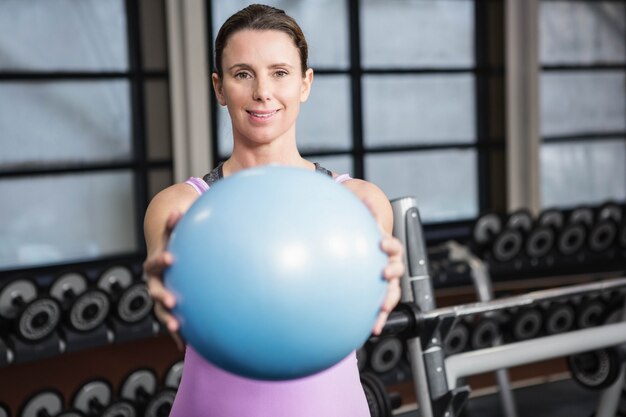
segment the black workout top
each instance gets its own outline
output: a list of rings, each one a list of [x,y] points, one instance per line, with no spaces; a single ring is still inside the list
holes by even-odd
[[[218,166],[208,173],[202,178],[210,187],[213,183],[220,179],[224,178],[223,171],[223,166],[224,162],[221,162]],[[330,176],[332,179],[332,172],[329,170],[323,167],[318,163],[314,162],[316,172],[318,172]]]

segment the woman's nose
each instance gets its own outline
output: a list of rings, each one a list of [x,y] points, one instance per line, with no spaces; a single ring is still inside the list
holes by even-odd
[[[270,99],[270,92],[269,85],[268,81],[261,77],[257,77],[254,88],[253,95],[254,100],[265,101]]]

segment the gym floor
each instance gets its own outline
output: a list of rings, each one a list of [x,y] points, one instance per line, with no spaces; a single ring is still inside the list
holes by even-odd
[[[595,412],[600,392],[585,390],[570,379],[565,379],[558,381],[514,389],[514,393],[519,417],[589,417]],[[462,416],[467,417],[504,417],[500,402],[500,397],[498,393],[473,397],[468,402]],[[396,414],[400,417],[415,417],[419,416],[418,410]]]

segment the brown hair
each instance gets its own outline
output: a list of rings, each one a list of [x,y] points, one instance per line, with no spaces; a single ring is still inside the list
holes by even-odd
[[[248,29],[253,30],[276,30],[284,33],[291,37],[299,51],[302,72],[303,76],[308,67],[308,46],[303,33],[296,21],[282,10],[271,6],[256,4],[252,4],[229,17],[219,30],[215,43],[215,71],[221,79],[223,75],[222,66],[222,59],[223,51],[230,36],[239,31]]]

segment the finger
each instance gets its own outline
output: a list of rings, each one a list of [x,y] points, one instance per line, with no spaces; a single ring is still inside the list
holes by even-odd
[[[400,282],[396,280],[389,283],[386,296],[380,311],[388,313],[391,312],[396,305],[397,305],[400,300],[401,296],[401,289],[399,283]]]
[[[373,329],[372,334],[376,336],[380,335],[390,313],[386,312],[381,312],[378,317],[375,324]]]
[[[166,251],[164,251],[150,257],[144,264],[144,272],[150,276],[154,276],[159,277],[163,271],[173,263],[173,258],[172,254]]]
[[[157,303],[161,303],[166,308],[170,310],[176,306],[176,301],[174,295],[170,292],[169,292],[159,279],[152,279],[148,281],[148,290],[150,295]]]
[[[400,240],[387,234],[381,241],[381,248],[388,256],[393,257],[401,257],[403,253],[404,248]]]
[[[383,275],[386,280],[391,281],[395,279],[398,279],[403,276],[405,271],[405,265],[401,262],[395,261],[388,264],[383,271]]]
[[[156,303],[155,306],[155,314],[157,318],[165,327],[168,331],[174,342],[176,346],[180,351],[184,351],[185,345],[183,339],[179,332],[180,328],[180,324],[173,315],[169,314],[165,308],[160,304]]]
[[[401,294],[399,282],[398,279],[394,281],[390,282],[387,288],[387,293],[380,309],[379,315],[373,329],[372,333],[375,335],[379,335],[383,328],[390,313],[400,300]]]
[[[180,337],[180,333],[176,332],[177,333],[171,333],[172,338],[174,341],[179,351],[184,351],[185,349],[185,345],[181,336]]]
[[[165,324],[169,332],[176,335],[180,328],[179,322],[174,318],[174,316],[167,314],[165,318]]]
[[[170,333],[174,333],[178,331],[180,326],[178,320],[171,314],[169,312],[163,305],[159,303],[155,303],[154,311],[157,318],[167,329]]]

